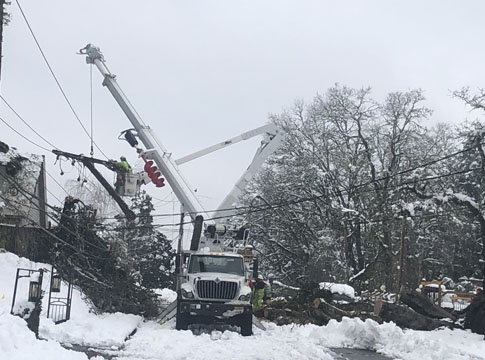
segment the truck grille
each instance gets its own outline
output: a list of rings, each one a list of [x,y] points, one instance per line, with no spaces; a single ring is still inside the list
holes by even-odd
[[[224,281],[217,282],[213,280],[198,280],[197,283],[197,291],[199,298],[214,299],[220,299],[231,300],[235,298],[237,293],[238,284],[236,282]]]

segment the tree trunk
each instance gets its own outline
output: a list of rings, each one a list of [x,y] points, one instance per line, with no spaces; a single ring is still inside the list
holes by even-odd
[[[481,215],[479,218],[482,246],[481,259],[479,260],[481,267],[481,276],[483,280],[484,284],[485,282],[485,220]]]
[[[364,268],[365,264],[364,256],[362,250],[361,228],[361,225],[358,218],[357,221],[354,231],[355,239],[355,245],[357,254],[358,266],[357,271],[361,271]]]
[[[353,240],[352,242],[353,234],[351,233],[349,236],[348,231],[348,222],[346,218],[344,221],[344,239],[345,255],[347,262],[347,264],[352,271],[353,274],[356,274],[358,272],[356,268],[356,263],[353,252]],[[350,230],[352,231],[352,227]]]
[[[418,313],[407,307],[385,302],[384,302],[379,316],[386,322],[394,322],[398,326],[402,328],[407,328],[415,330],[426,330],[428,331],[436,329],[443,326],[454,327],[458,327],[452,323],[447,322],[431,318],[427,316]]]
[[[436,306],[431,302],[424,296],[415,291],[407,290],[402,293],[400,300],[411,308],[418,313],[429,317],[438,319],[447,318],[455,318],[455,316],[440,307]]]

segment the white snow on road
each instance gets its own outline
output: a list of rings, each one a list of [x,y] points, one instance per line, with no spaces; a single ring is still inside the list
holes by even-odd
[[[111,348],[111,353],[121,360],[190,359],[249,359],[253,360],[326,359],[334,358],[329,348],[352,348],[369,349],[396,359],[411,360],[485,360],[485,342],[482,335],[473,334],[469,331],[444,329],[430,332],[403,330],[391,323],[379,324],[374,321],[344,318],[341,322],[332,321],[326,326],[307,325],[303,326],[290,325],[282,326],[266,323],[267,331],[261,331],[255,328],[255,336],[244,337],[232,332],[215,332],[196,336],[189,331],[175,331],[173,320],[163,325],[153,321],[142,322],[140,317],[126,314],[97,314],[90,312],[89,303],[84,300],[79,292],[74,291],[72,319],[66,323],[55,325],[45,317],[46,306],[41,318],[40,334],[46,340],[38,340],[28,328],[24,320],[10,314],[16,267],[36,268],[45,265],[33,263],[12,254],[0,254],[0,355],[0,359],[17,360],[46,359],[87,360],[87,355],[62,348],[59,343],[79,344],[96,347]],[[25,285],[19,293],[19,301],[25,301],[26,291]],[[136,334],[125,343],[125,337],[136,328]],[[48,273],[45,279],[47,285]]]
[[[391,358],[407,360],[472,360],[485,359],[485,342],[483,336],[460,330],[440,330],[431,332],[405,331],[390,323],[379,325],[376,321],[344,318],[342,322],[331,321],[327,326],[306,325],[302,326],[291,325],[277,326],[271,323],[266,323],[267,331],[255,330],[255,335],[251,337],[243,337],[233,332],[215,333],[195,336],[189,331],[175,331],[173,321],[164,326],[151,322],[143,323],[134,337],[127,342],[124,349],[117,353],[120,359],[127,360],[152,359],[228,359],[276,359],[280,360],[293,359],[332,359],[330,348],[354,348],[374,350]]]

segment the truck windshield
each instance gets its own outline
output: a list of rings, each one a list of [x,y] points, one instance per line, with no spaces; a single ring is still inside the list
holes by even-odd
[[[233,274],[237,275],[244,276],[244,267],[242,258],[234,257],[221,256],[201,255],[192,255],[190,261],[189,269],[189,273],[209,272],[222,273]]]

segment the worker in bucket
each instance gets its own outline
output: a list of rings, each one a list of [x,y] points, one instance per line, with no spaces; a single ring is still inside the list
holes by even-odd
[[[265,284],[263,276],[259,274],[253,288],[253,312],[257,312],[257,311],[262,309],[264,296],[265,294]]]
[[[127,161],[126,157],[125,156],[121,156],[120,159],[120,161],[116,162],[116,166],[119,172],[122,173],[131,173],[132,171],[131,167]]]
[[[127,161],[126,157],[125,156],[121,156],[119,161],[115,162],[114,164],[116,169],[117,175],[115,186],[116,188],[116,192],[121,195],[123,194],[123,191],[126,179],[126,174],[130,174],[132,171],[131,167]]]

